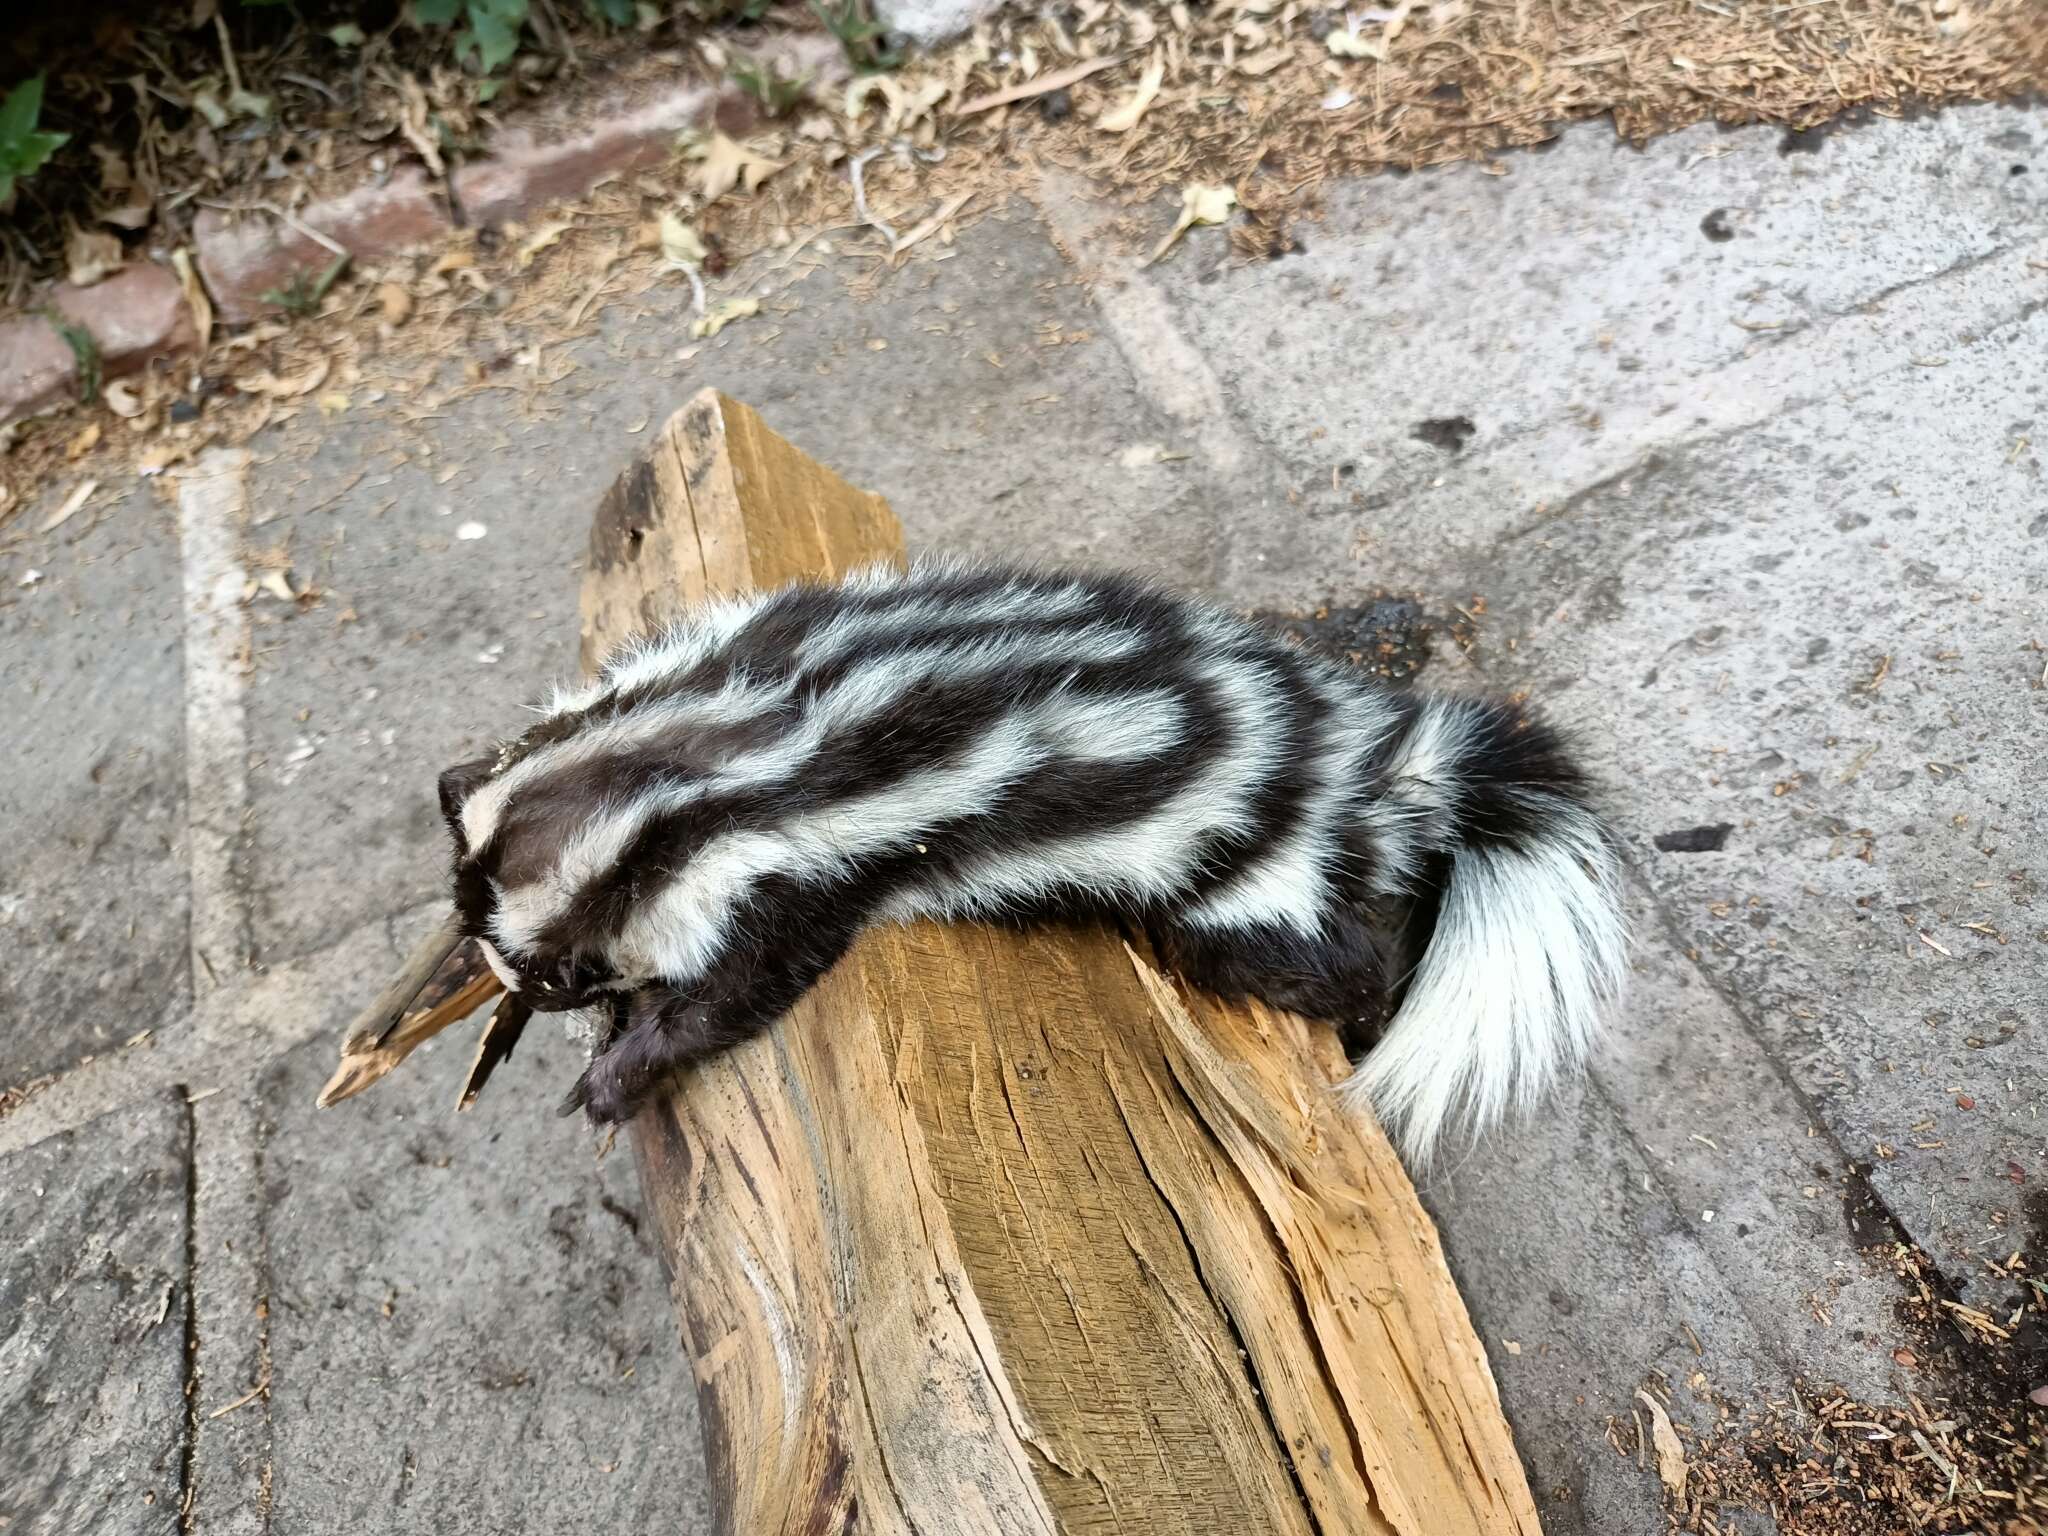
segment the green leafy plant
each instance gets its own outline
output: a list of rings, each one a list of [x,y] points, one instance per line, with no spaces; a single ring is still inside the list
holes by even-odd
[[[516,53],[528,13],[528,0],[413,0],[412,13],[416,21],[425,26],[459,26],[453,39],[457,56],[474,62],[479,73],[491,76]]]
[[[838,0],[837,4],[828,6],[823,0],[810,0],[810,7],[839,42],[850,64],[857,73],[871,73],[892,70],[902,63],[902,55],[886,49],[881,40],[886,29],[868,13],[863,0]]]
[[[804,97],[809,84],[808,77],[791,78],[783,75],[772,61],[764,64],[740,55],[731,66],[731,79],[758,103],[766,116],[772,119],[783,117]]]
[[[103,362],[101,350],[97,340],[87,328],[71,321],[54,309],[46,307],[36,311],[49,323],[72,352],[77,373],[78,395],[81,402],[90,403],[98,397],[103,375]]]
[[[69,135],[41,130],[38,126],[45,82],[40,74],[16,86],[0,104],[0,204],[12,195],[16,181],[37,171],[59,147],[68,142]]]
[[[615,27],[623,27],[633,24],[636,19],[636,9],[634,0],[585,0],[586,10]]]

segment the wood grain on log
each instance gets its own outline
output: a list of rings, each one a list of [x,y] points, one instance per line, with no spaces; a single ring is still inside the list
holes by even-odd
[[[731,1533],[1183,1533],[1187,1536],[1536,1533],[1538,1524],[1489,1371],[1428,1218],[1380,1130],[1340,1113],[1327,1088],[1345,1064],[1328,1027],[1191,992],[1109,932],[920,924],[873,931],[774,1031],[692,1072],[634,1121],[632,1139],[701,1393],[706,1448],[722,1530]],[[699,600],[902,557],[901,530],[881,499],[851,489],[768,431],[747,408],[707,392],[679,412],[599,511],[583,597],[585,665],[618,640]]]

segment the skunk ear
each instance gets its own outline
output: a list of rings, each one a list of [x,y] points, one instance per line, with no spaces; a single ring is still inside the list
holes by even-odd
[[[461,823],[462,807],[471,794],[491,777],[498,760],[493,756],[462,763],[448,769],[440,775],[438,783],[440,804],[444,817],[458,838],[462,842]]]

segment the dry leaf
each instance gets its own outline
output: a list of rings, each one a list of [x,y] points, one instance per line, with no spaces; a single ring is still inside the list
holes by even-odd
[[[1156,55],[1147,65],[1133,94],[1122,104],[1105,112],[1099,117],[1097,125],[1101,130],[1117,133],[1127,132],[1136,126],[1159,93],[1165,67],[1163,59]]]
[[[87,287],[104,279],[123,264],[123,247],[118,237],[103,231],[89,230],[73,225],[67,236],[65,253],[68,282],[77,287]]]
[[[1385,61],[1386,49],[1382,43],[1365,37],[1361,34],[1340,28],[1332,30],[1325,39],[1326,48],[1331,55],[1338,58],[1361,59]]]
[[[102,435],[102,428],[100,422],[91,422],[68,442],[66,448],[67,461],[74,462],[98,444]]]
[[[895,78],[880,74],[860,75],[848,85],[841,103],[843,115],[851,122],[858,124],[869,96],[880,95],[886,103],[882,136],[893,137],[915,124],[950,93],[950,86],[941,79],[933,78],[908,86]],[[1021,64],[1023,74],[1029,79],[1037,70],[1027,48]]]
[[[286,334],[288,328],[280,322],[266,321],[224,339],[224,348],[233,353],[246,352]]]
[[[1646,1406],[1650,1414],[1652,1443],[1656,1454],[1659,1475],[1675,1504],[1683,1505],[1689,1469],[1684,1448],[1663,1406],[1645,1391],[1638,1389],[1637,1396]]]
[[[399,76],[398,82],[403,100],[399,124],[401,132],[427,166],[432,175],[438,178],[445,176],[445,168],[431,122],[429,104],[424,89],[415,77],[408,74]]]
[[[693,268],[701,266],[708,253],[696,229],[671,211],[662,213],[659,223],[659,242],[664,258],[676,267]]]
[[[255,586],[260,590],[266,592],[284,602],[291,603],[295,601],[298,594],[294,592],[284,571],[274,569],[268,571],[256,581]]]
[[[750,193],[784,164],[746,148],[723,133],[714,133],[701,152],[701,159],[693,177],[704,203],[714,202],[737,184]]]
[[[100,164],[100,184],[102,191],[112,194],[126,191],[134,185],[133,175],[126,159],[119,151],[94,142],[89,148]]]
[[[1114,54],[1087,60],[1068,68],[960,102],[950,108],[951,116],[964,117],[1066,88],[1093,74],[1124,63],[1122,56]],[[830,124],[813,118],[800,125],[798,131],[801,136],[820,139],[831,136]]]
[[[724,301],[690,324],[690,334],[697,338],[715,337],[729,324],[737,320],[757,315],[761,307],[758,298],[741,298]]]
[[[395,327],[403,324],[413,311],[414,301],[409,291],[400,284],[393,282],[384,282],[376,289],[376,297],[382,321]]]
[[[1357,13],[1357,20],[1384,24],[1385,40],[1390,44],[1400,35],[1414,6],[1414,0],[1403,0],[1400,4],[1390,8],[1372,8]]]
[[[38,527],[38,533],[47,533],[57,528],[70,518],[90,497],[98,487],[99,481],[90,479],[80,483],[64,501]]]
[[[236,378],[233,383],[242,393],[261,395],[276,399],[289,399],[304,396],[324,382],[330,370],[330,360],[322,356],[299,375],[281,379],[266,369]]]
[[[102,392],[103,401],[116,415],[124,419],[133,420],[141,415],[146,407],[131,385],[125,382],[117,381],[106,385]]]
[[[212,305],[196,272],[189,247],[183,247],[172,253],[172,263],[180,282],[194,329],[197,351],[203,356],[210,341],[213,318]]]
[[[530,266],[539,253],[554,245],[564,234],[575,227],[572,221],[561,221],[542,226],[520,244],[516,254],[515,263],[518,270],[524,270]]]
[[[1147,261],[1146,266],[1158,261],[1181,237],[1188,229],[1196,225],[1215,225],[1225,222],[1238,201],[1231,187],[1190,184],[1182,190],[1183,205],[1179,219]]]
[[[433,275],[442,276],[454,271],[473,268],[475,264],[475,257],[473,251],[463,248],[452,248],[443,252],[433,264],[430,270]]]
[[[95,215],[100,222],[133,232],[145,228],[153,219],[154,207],[148,200],[132,199],[123,203],[100,206]]]
[[[1289,46],[1281,45],[1242,59],[1237,64],[1239,73],[1252,77],[1262,77],[1292,60],[1293,52]]]
[[[196,439],[189,438],[160,441],[142,453],[136,461],[137,473],[145,478],[160,474],[168,468],[187,459],[211,438],[202,436]]]

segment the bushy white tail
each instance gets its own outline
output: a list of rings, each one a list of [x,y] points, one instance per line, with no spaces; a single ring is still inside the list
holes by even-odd
[[[1348,1102],[1374,1111],[1413,1166],[1426,1165],[1454,1123],[1468,1126],[1475,1139],[1514,1107],[1530,1105],[1553,1083],[1583,1062],[1624,976],[1627,936],[1620,904],[1620,863],[1595,813],[1569,798],[1544,796],[1542,808],[1522,804],[1530,829],[1515,840],[1454,845],[1435,930],[1386,1033],[1340,1090]]]

